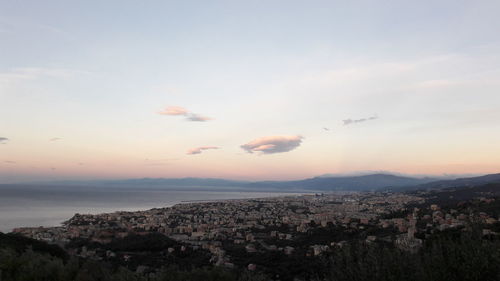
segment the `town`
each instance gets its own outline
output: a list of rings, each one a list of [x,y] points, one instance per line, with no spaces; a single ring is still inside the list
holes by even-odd
[[[87,214],[77,214],[59,227],[18,228],[13,231],[24,236],[64,246],[76,239],[83,239],[94,244],[103,245],[130,235],[146,235],[152,233],[158,233],[183,244],[179,251],[192,250],[205,250],[210,252],[212,264],[233,268],[236,260],[238,264],[254,271],[257,264],[246,264],[236,257],[235,247],[249,254],[267,252],[280,252],[286,255],[318,256],[331,251],[352,239],[363,240],[367,242],[384,241],[407,251],[417,251],[426,237],[436,230],[463,227],[474,221],[480,221],[487,225],[499,224],[498,218],[494,218],[483,212],[477,214],[460,212],[454,209],[445,210],[432,203],[425,208],[412,206],[423,206],[426,201],[425,196],[394,192],[364,192],[366,193],[322,194],[253,199],[182,203],[171,207],[132,212],[119,212],[93,215]],[[79,247],[70,249],[71,253],[87,258],[106,259],[110,258],[126,260],[131,258],[131,253],[117,253],[109,250],[105,251],[95,247],[91,249],[84,244]],[[490,229],[483,229],[484,235],[497,235]],[[322,237],[312,234],[330,229]],[[480,198],[488,204],[495,199]],[[169,247],[166,252],[170,253],[177,250],[173,247]]]

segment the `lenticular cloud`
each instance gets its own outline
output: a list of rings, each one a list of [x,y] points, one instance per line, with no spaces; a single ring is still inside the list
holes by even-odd
[[[301,144],[302,140],[302,136],[268,136],[266,137],[261,137],[241,146],[241,148],[250,153],[256,152],[260,152],[264,154],[269,154],[287,152],[292,150],[296,148]]]

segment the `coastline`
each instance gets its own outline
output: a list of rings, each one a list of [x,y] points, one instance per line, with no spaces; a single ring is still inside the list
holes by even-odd
[[[128,192],[118,193],[114,190],[103,190],[82,196],[80,190],[73,190],[69,188],[60,193],[48,191],[39,193],[35,197],[30,193],[25,193],[20,189],[17,194],[3,194],[0,188],[0,212],[2,216],[0,220],[0,232],[6,233],[11,232],[14,228],[31,227],[57,227],[78,213],[95,215],[105,213],[143,211],[158,208],[171,207],[178,204],[209,202],[229,200],[267,198],[285,195],[298,195],[307,193],[265,192],[246,192],[236,191],[232,192],[210,191],[177,191],[167,190],[155,191],[127,188]],[[201,199],[187,200],[195,196]]]

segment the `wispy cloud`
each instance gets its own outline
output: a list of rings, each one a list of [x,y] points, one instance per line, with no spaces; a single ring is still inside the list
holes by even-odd
[[[36,30],[37,33],[43,33],[56,35],[66,39],[74,39],[71,33],[64,30],[59,27],[51,25],[43,24],[38,22],[34,22],[23,20],[16,20],[12,19],[0,18],[0,32],[17,33],[22,33],[28,30],[31,31]]]
[[[62,140],[62,138],[56,137],[52,138],[48,140],[52,142]]]
[[[349,125],[353,124],[360,123],[377,119],[379,117],[375,116],[373,116],[371,117],[358,119],[354,119],[348,118],[350,119],[341,120],[343,121],[343,125]]]
[[[0,73],[0,96],[10,94],[11,95],[15,94],[15,91],[7,90],[10,89],[28,81],[35,81],[39,79],[44,79],[48,78],[53,79],[70,79],[77,76],[87,75],[91,72],[78,70],[61,68],[54,68],[32,67],[22,67],[20,68],[14,68]]]
[[[201,147],[193,148],[189,150],[188,150],[187,154],[190,155],[200,154],[205,150],[215,149],[219,149],[219,147],[213,146],[203,146]]]
[[[164,110],[159,112],[159,114],[164,115],[177,116],[181,115],[185,116],[185,115],[189,114],[188,110],[182,107],[176,106],[169,106]]]
[[[2,144],[6,143],[9,139],[5,137],[0,137],[0,144]]]
[[[213,119],[213,118],[196,114],[189,114],[186,118],[187,120],[192,121],[203,122],[208,121]]]
[[[165,166],[173,164],[171,163],[164,163],[160,162],[156,163],[151,162],[153,163],[146,163],[145,166]]]
[[[7,160],[8,161],[4,161],[4,163],[11,164],[16,164],[16,162],[15,161],[11,161]]]
[[[269,154],[287,152],[292,150],[296,148],[301,144],[303,137],[301,136],[269,136],[256,139],[246,144],[239,146],[243,149],[249,153],[258,152],[265,154]]]
[[[19,80],[34,79],[42,77],[62,78],[66,78],[76,76],[74,75],[88,74],[88,72],[78,70],[62,68],[53,68],[31,67],[21,67],[17,68],[14,68],[6,72],[0,73],[0,82],[8,82],[14,80]]]
[[[169,106],[164,110],[159,112],[159,114],[163,115],[176,116],[186,116],[185,120],[189,121],[202,122],[213,120],[213,118],[193,113],[189,111],[185,108],[178,106]]]
[[[172,163],[172,161],[176,161],[180,159],[178,158],[173,158],[155,159],[151,159],[148,158],[144,159],[144,165],[149,166],[160,166],[171,165]]]

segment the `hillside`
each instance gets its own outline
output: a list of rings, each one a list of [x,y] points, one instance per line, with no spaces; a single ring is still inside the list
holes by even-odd
[[[482,185],[490,183],[500,183],[500,173],[495,174],[490,174],[482,176],[465,178],[460,178],[452,180],[445,180],[435,181],[415,186],[415,189],[441,189],[455,187],[462,187],[469,186],[469,187]]]

